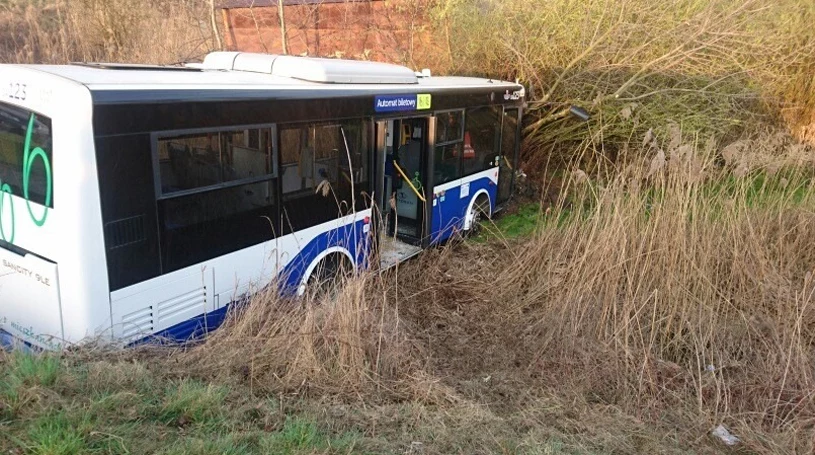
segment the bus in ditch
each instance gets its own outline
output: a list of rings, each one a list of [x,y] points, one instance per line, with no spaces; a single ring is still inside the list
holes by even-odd
[[[490,217],[510,199],[518,153],[524,88],[516,83],[476,77],[438,77],[397,65],[371,62],[231,52],[212,52],[200,63],[177,66],[83,63],[63,65],[0,65],[0,341],[53,351],[88,340],[109,340],[126,343],[157,336],[183,340],[218,326],[232,302],[272,283],[281,283],[281,292],[302,293],[317,271],[342,263],[356,269],[391,266],[474,226],[480,216]]]

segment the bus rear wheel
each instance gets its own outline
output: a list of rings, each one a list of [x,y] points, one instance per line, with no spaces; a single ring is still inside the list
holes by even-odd
[[[337,292],[340,286],[353,274],[354,268],[350,260],[345,254],[339,253],[332,253],[321,260],[313,270],[306,282],[306,293],[319,297]]]
[[[471,220],[467,234],[469,236],[475,236],[479,234],[482,227],[482,223],[490,218],[491,213],[489,199],[484,195],[482,194],[477,197],[468,214],[468,219]]]

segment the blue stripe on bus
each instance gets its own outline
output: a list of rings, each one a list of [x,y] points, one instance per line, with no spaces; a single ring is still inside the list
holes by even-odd
[[[494,212],[497,192],[497,185],[487,176],[469,182],[469,195],[463,198],[461,196],[461,184],[446,190],[443,197],[436,197],[436,205],[432,207],[433,215],[431,226],[431,243],[440,243],[450,238],[454,233],[463,230],[466,213],[471,201],[479,191],[484,190],[488,193],[490,199],[491,211]]]
[[[10,350],[24,343],[16,337],[10,333],[0,328],[0,348]]]
[[[330,248],[339,247],[346,249],[351,255],[357,267],[364,268],[366,259],[371,247],[368,233],[364,232],[365,221],[359,220],[354,223],[350,223],[339,228],[318,235],[302,248],[296,257],[286,265],[281,274],[284,294],[295,292],[302,281],[309,265],[323,252]]]
[[[28,353],[38,353],[44,351],[44,349],[38,346],[32,344],[14,335],[7,331],[0,329],[0,349],[8,351],[15,350]]]
[[[293,260],[289,262],[280,275],[280,291],[286,296],[294,296],[309,265],[324,251],[330,248],[339,247],[347,249],[356,260],[356,266],[361,267],[367,266],[364,262],[370,253],[370,244],[367,233],[363,230],[365,224],[363,220],[359,220],[355,223],[350,223],[341,227],[323,233],[317,236],[304,246]],[[134,342],[134,345],[154,341],[167,340],[173,342],[184,342],[196,339],[216,329],[224,322],[229,308],[233,306],[236,302],[230,302],[217,310],[197,316]],[[354,240],[354,224],[356,224],[356,240]]]
[[[201,338],[208,333],[216,329],[225,321],[228,311],[232,306],[232,302],[214,311],[202,314],[177,324],[173,326],[133,342],[130,346],[134,346],[149,343],[160,343],[166,341],[173,344],[186,342]]]
[[[361,219],[323,233],[317,236],[302,248],[298,254],[286,266],[281,274],[281,291],[287,295],[294,295],[309,265],[324,251],[330,248],[339,247],[347,249],[354,259],[358,268],[367,268],[366,260],[369,256],[371,245],[368,233],[364,231],[365,222]],[[493,211],[498,187],[487,176],[469,182],[469,196],[461,198],[461,184],[445,191],[444,200],[437,198],[437,205],[433,207],[432,232],[432,243],[440,243],[449,238],[455,232],[463,229],[463,222],[470,202],[476,194],[483,189],[489,194],[491,207]],[[230,302],[217,310],[199,315],[132,343],[139,344],[152,340],[164,339],[179,342],[189,341],[198,338],[220,326],[225,319],[228,309],[234,302]],[[0,330],[0,345],[9,346],[14,345],[17,339],[7,332]]]

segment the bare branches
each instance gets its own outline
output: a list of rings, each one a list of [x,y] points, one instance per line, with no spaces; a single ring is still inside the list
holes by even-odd
[[[281,33],[281,41],[282,51],[284,55],[288,54],[288,48],[287,37],[285,16],[284,9],[284,4],[283,0],[278,0],[278,4],[277,8],[278,12],[280,29]]]
[[[210,10],[210,15],[212,31],[215,37],[218,49],[223,49],[223,45],[220,33],[218,29],[217,23],[216,16],[215,0],[209,0]]]

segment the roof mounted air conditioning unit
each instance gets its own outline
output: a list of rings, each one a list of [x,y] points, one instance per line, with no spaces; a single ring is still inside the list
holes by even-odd
[[[255,72],[319,83],[380,84],[417,84],[417,76],[412,70],[403,66],[377,62],[289,56],[253,53],[229,52],[214,52],[207,55],[200,67],[204,69],[217,70]]]

